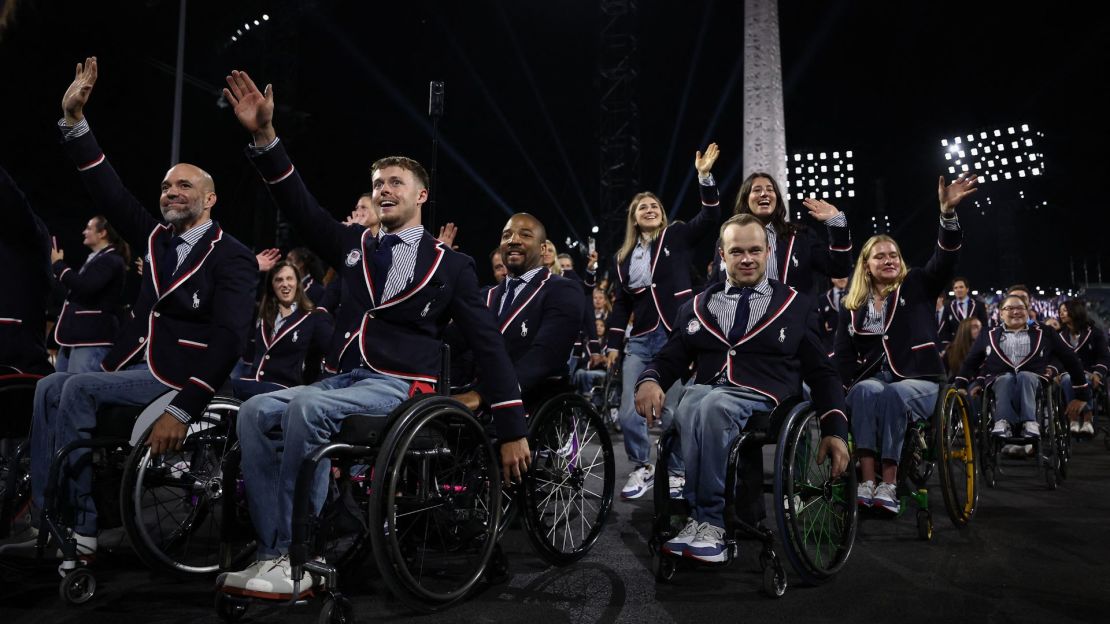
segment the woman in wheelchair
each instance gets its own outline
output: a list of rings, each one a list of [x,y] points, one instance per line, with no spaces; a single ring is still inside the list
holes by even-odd
[[[1062,325],[1060,335],[1079,357],[1086,374],[1086,379],[1092,389],[1092,396],[1101,388],[1110,366],[1110,350],[1107,345],[1106,335],[1091,324],[1085,301],[1078,299],[1071,299],[1059,305],[1059,319]],[[1069,431],[1073,434],[1088,436],[1095,435],[1092,420],[1093,409],[1090,403],[1083,411],[1081,415],[1070,420]],[[1075,398],[1071,374],[1065,373],[1059,378],[1065,400],[1070,401]]]
[[[249,371],[242,377],[231,381],[236,399],[245,400],[256,395],[313,382],[319,374],[321,360],[331,338],[333,327],[332,317],[324,311],[316,311],[306,293],[298,271],[292,263],[285,261],[276,264],[267,274],[268,287],[262,299],[253,339],[253,356]]]
[[[1083,367],[1074,350],[1053,330],[1038,325],[1028,326],[1028,309],[1021,297],[1010,295],[1004,299],[1000,307],[1002,325],[981,333],[955,381],[957,388],[966,389],[973,378],[979,382],[973,392],[985,387],[993,391],[996,409],[992,435],[1007,438],[1020,435],[1030,439],[1040,437],[1040,428],[1037,420],[1035,394],[1039,384],[1053,378],[1058,372],[1057,364],[1061,363],[1072,379],[1084,379]],[[1073,385],[1074,397],[1069,400],[1066,410],[1070,419],[1076,420],[1085,408],[1090,395],[1088,383]]]
[[[897,514],[900,510],[896,488],[899,462],[909,419],[926,419],[933,411],[939,387],[937,381],[946,377],[937,342],[935,302],[952,277],[963,237],[954,210],[963,198],[975,191],[976,176],[960,175],[950,186],[941,178],[938,183],[940,222],[937,245],[926,267],[910,269],[903,263],[899,245],[886,235],[874,236],[865,243],[853,273],[850,287],[839,314],[834,356],[843,382],[849,389],[847,400],[861,474],[857,495],[858,504]]]

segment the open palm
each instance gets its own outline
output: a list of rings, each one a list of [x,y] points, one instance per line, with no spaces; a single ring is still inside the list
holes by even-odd
[[[74,79],[67,89],[62,100],[62,108],[68,123],[73,124],[83,119],[83,108],[87,103],[97,78],[98,71],[96,57],[88,57],[85,62],[77,64]]]
[[[942,212],[949,213],[953,211],[965,197],[976,192],[977,188],[975,186],[978,180],[977,176],[973,174],[962,173],[951,184],[946,185],[943,175],[940,177],[938,183],[938,197],[941,207]]]
[[[224,96],[232,106],[235,114],[242,126],[254,135],[270,128],[274,111],[273,89],[271,85],[267,85],[264,93],[260,91],[248,74],[242,71],[232,71],[231,75],[225,78],[229,87],[223,90]]]

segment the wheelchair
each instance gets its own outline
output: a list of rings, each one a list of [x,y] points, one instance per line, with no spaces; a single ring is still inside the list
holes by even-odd
[[[832,579],[849,559],[855,539],[858,513],[855,502],[856,474],[850,469],[836,479],[831,478],[831,461],[818,466],[816,456],[821,439],[819,418],[810,403],[796,397],[782,402],[771,412],[754,412],[743,430],[729,449],[725,489],[725,537],[729,563],[738,554],[737,539],[748,538],[761,542],[759,561],[762,574],[762,589],[770,597],[782,597],[788,584],[786,572],[778,553],[782,552],[799,578],[806,584],[819,585]],[[652,534],[649,540],[653,573],[658,582],[670,582],[678,568],[678,558],[663,552],[664,543],[678,534],[690,513],[685,499],[670,499],[668,480],[657,478],[655,482]],[[666,475],[671,454],[678,437],[672,428],[662,435],[658,444],[656,475]],[[772,493],[776,529],[781,541],[781,551],[775,549],[776,531],[762,525],[764,493]],[[773,483],[763,484],[763,445],[776,445]]]
[[[1042,472],[1047,488],[1054,491],[1066,476],[1071,454],[1071,441],[1066,416],[1062,407],[1062,391],[1057,383],[1041,377],[1035,395],[1035,415],[1040,427],[1040,437],[1028,438],[1019,435],[1009,437],[993,436],[991,432],[997,411],[996,399],[992,389],[988,387],[983,393],[982,414],[980,431],[981,469],[985,483],[992,488],[996,486],[998,477],[1005,474],[1000,456],[1002,446],[1008,444],[1033,446],[1037,469]]]
[[[940,384],[934,410],[929,419],[915,421],[908,426],[899,464],[896,491],[899,497],[900,515],[907,512],[911,503],[917,508],[915,520],[918,539],[932,540],[934,528],[927,486],[935,470],[937,474],[945,509],[950,520],[957,529],[967,526],[973,518],[978,507],[979,490],[976,468],[976,436],[981,427],[976,430],[967,398],[946,382]]]
[[[584,557],[602,533],[612,503],[615,475],[614,456],[606,425],[587,400],[560,383],[552,384],[538,410],[529,416],[528,437],[533,461],[519,488],[502,487],[500,461],[488,416],[475,414],[446,394],[417,395],[400,404],[386,417],[356,414],[345,417],[337,436],[306,459],[298,475],[294,497],[290,557],[293,579],[300,579],[305,571],[313,577],[313,590],[304,594],[295,580],[293,596],[285,604],[303,604],[317,595],[323,598],[318,621],[344,622],[353,620],[353,607],[339,586],[339,579],[370,552],[387,588],[404,605],[420,613],[440,612],[468,596],[483,579],[490,580],[507,573],[507,565],[497,543],[514,515],[522,514],[528,539],[540,557],[552,565],[567,565]],[[257,599],[224,588],[219,577],[215,601],[218,614],[226,621],[238,620]],[[318,516],[311,507],[309,493],[319,463],[332,459],[333,493]],[[347,532],[346,546],[328,549],[327,544],[344,533],[332,523],[337,507],[357,526]],[[449,350],[445,345],[440,387],[449,393]],[[312,558],[313,552],[324,553],[323,560]]]
[[[42,376],[30,374],[17,373],[0,375],[0,405],[4,405],[4,416],[0,424],[0,538],[9,538],[14,520],[26,512],[30,499],[29,459],[27,438],[31,421],[35,384]]]
[[[137,557],[151,569],[189,579],[218,571],[225,517],[221,498],[241,498],[241,484],[223,484],[224,460],[234,446],[234,418],[239,406],[237,400],[217,395],[198,420],[190,425],[180,450],[153,457],[145,443],[154,420],[158,418],[176,393],[170,390],[146,406],[108,406],[98,410],[96,430],[92,438],[74,441],[58,450],[51,462],[36,547],[40,559],[51,541],[61,552],[59,596],[70,604],[83,604],[95,597],[98,579],[89,565],[91,559],[80,554],[72,530],[73,510],[62,510],[70,454],[79,449],[92,449],[93,496],[98,512],[98,531],[122,526]],[[253,550],[253,541],[239,541],[240,560],[249,556]],[[21,473],[28,484],[27,467],[24,463]]]
[[[590,395],[589,400],[593,407],[603,418],[612,433],[620,432],[619,413],[623,389],[621,380],[620,361],[606,370],[605,376],[595,383]]]

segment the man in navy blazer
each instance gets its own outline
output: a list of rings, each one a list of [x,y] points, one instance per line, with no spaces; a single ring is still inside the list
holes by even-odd
[[[161,184],[160,208],[164,221],[155,220],[123,184],[95,140],[83,111],[98,75],[95,56],[78,65],[77,75],[63,98],[63,148],[75,165],[96,206],[135,248],[148,248],[141,289],[130,320],[116,335],[113,346],[100,365],[104,371],[71,375],[56,373],[41,381],[43,402],[36,400],[31,447],[33,505],[40,511],[54,451],[76,440],[91,438],[97,424],[97,409],[109,405],[143,406],[171,389],[178,392],[152,427],[148,440],[153,455],[180,448],[190,422],[199,418],[218,387],[224,383],[244,347],[251,320],[257,261],[247,248],[224,232],[210,216],[217,197],[211,176],[194,165],[182,163],[170,168]],[[79,553],[96,549],[96,509],[92,499],[92,470],[88,460],[89,448],[70,453],[70,505],[74,505]],[[0,551],[4,554],[32,553],[33,540]]]
[[[955,296],[945,307],[938,336],[943,346],[947,346],[954,338],[959,325],[962,321],[968,318],[976,318],[980,320],[983,328],[988,328],[988,318],[986,306],[976,298],[970,295],[969,283],[965,277],[957,277],[952,280],[951,288]]]
[[[529,401],[544,390],[544,381],[567,375],[566,364],[579,331],[584,305],[580,286],[574,281],[551,273],[542,263],[541,248],[547,237],[545,228],[539,220],[527,213],[518,213],[511,217],[502,230],[500,252],[508,272],[507,278],[486,293],[486,304],[495,319],[516,372],[522,394],[530,411],[539,407]],[[477,407],[484,391],[480,382],[478,390],[458,395],[459,399],[472,408]]]
[[[253,144],[247,151],[278,205],[313,250],[338,271],[347,298],[341,306],[362,317],[357,330],[345,338],[356,342],[359,366],[308,386],[257,396],[242,404],[237,427],[243,452],[242,465],[252,518],[259,540],[256,564],[225,577],[224,589],[244,594],[269,597],[290,595],[294,587],[288,555],[291,536],[292,495],[303,460],[332,437],[349,414],[360,413],[385,416],[409,396],[438,382],[444,328],[454,319],[471,345],[480,370],[490,372],[483,383],[500,447],[502,466],[507,480],[519,480],[530,459],[522,404],[514,370],[501,338],[481,300],[473,261],[432,237],[420,224],[420,211],[428,195],[428,176],[419,162],[403,157],[382,158],[371,166],[373,202],[380,211],[382,231],[376,238],[362,224],[340,225],[318,205],[294,167],[272,124],[274,101],[271,86],[261,92],[245,72],[233,71],[224,92],[242,126],[252,134]],[[324,461],[314,480],[311,503],[319,511],[326,495],[329,465]],[[301,591],[311,591],[312,579],[306,574],[299,580]],[[284,440],[272,440],[268,433],[279,426]]]
[[[817,332],[817,311],[811,299],[790,287],[766,277],[767,237],[761,223],[753,215],[741,214],[728,219],[720,230],[721,252],[726,261],[727,282],[714,284],[680,309],[675,323],[676,331],[637,380],[636,410],[651,422],[662,412],[665,389],[695,366],[695,385],[690,389],[675,418],[686,466],[686,480],[683,492],[693,514],[682,531],[664,545],[665,552],[705,562],[721,562],[727,559],[724,537],[724,492],[728,450],[754,411],[769,411],[789,396],[800,395],[803,378],[809,384],[820,419],[823,437],[818,452],[819,464],[830,454],[834,478],[844,471],[849,461],[847,446],[848,425],[843,390]]]

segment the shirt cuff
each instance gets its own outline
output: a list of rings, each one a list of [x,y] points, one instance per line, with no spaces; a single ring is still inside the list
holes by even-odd
[[[943,228],[947,230],[954,231],[960,229],[958,219],[958,218],[954,212],[950,217],[942,215],[940,218],[940,223]]]
[[[846,216],[844,212],[839,212],[837,215],[827,220],[824,224],[828,227],[847,227],[848,224]]]
[[[81,119],[78,123],[73,126],[68,126],[64,117],[58,120],[58,126],[63,135],[63,141],[70,141],[86,134],[90,131],[90,127],[86,118]]]
[[[698,181],[701,186],[716,186],[715,179],[711,173],[702,178],[699,173]]]
[[[280,140],[280,137],[276,137],[273,141],[267,145],[262,147],[259,147],[253,144],[254,143],[249,144],[248,149],[251,153],[256,155],[268,152],[276,146]]]
[[[176,406],[168,405],[165,409],[166,412],[171,414],[175,418],[183,424],[189,424],[192,419],[188,414]]]

